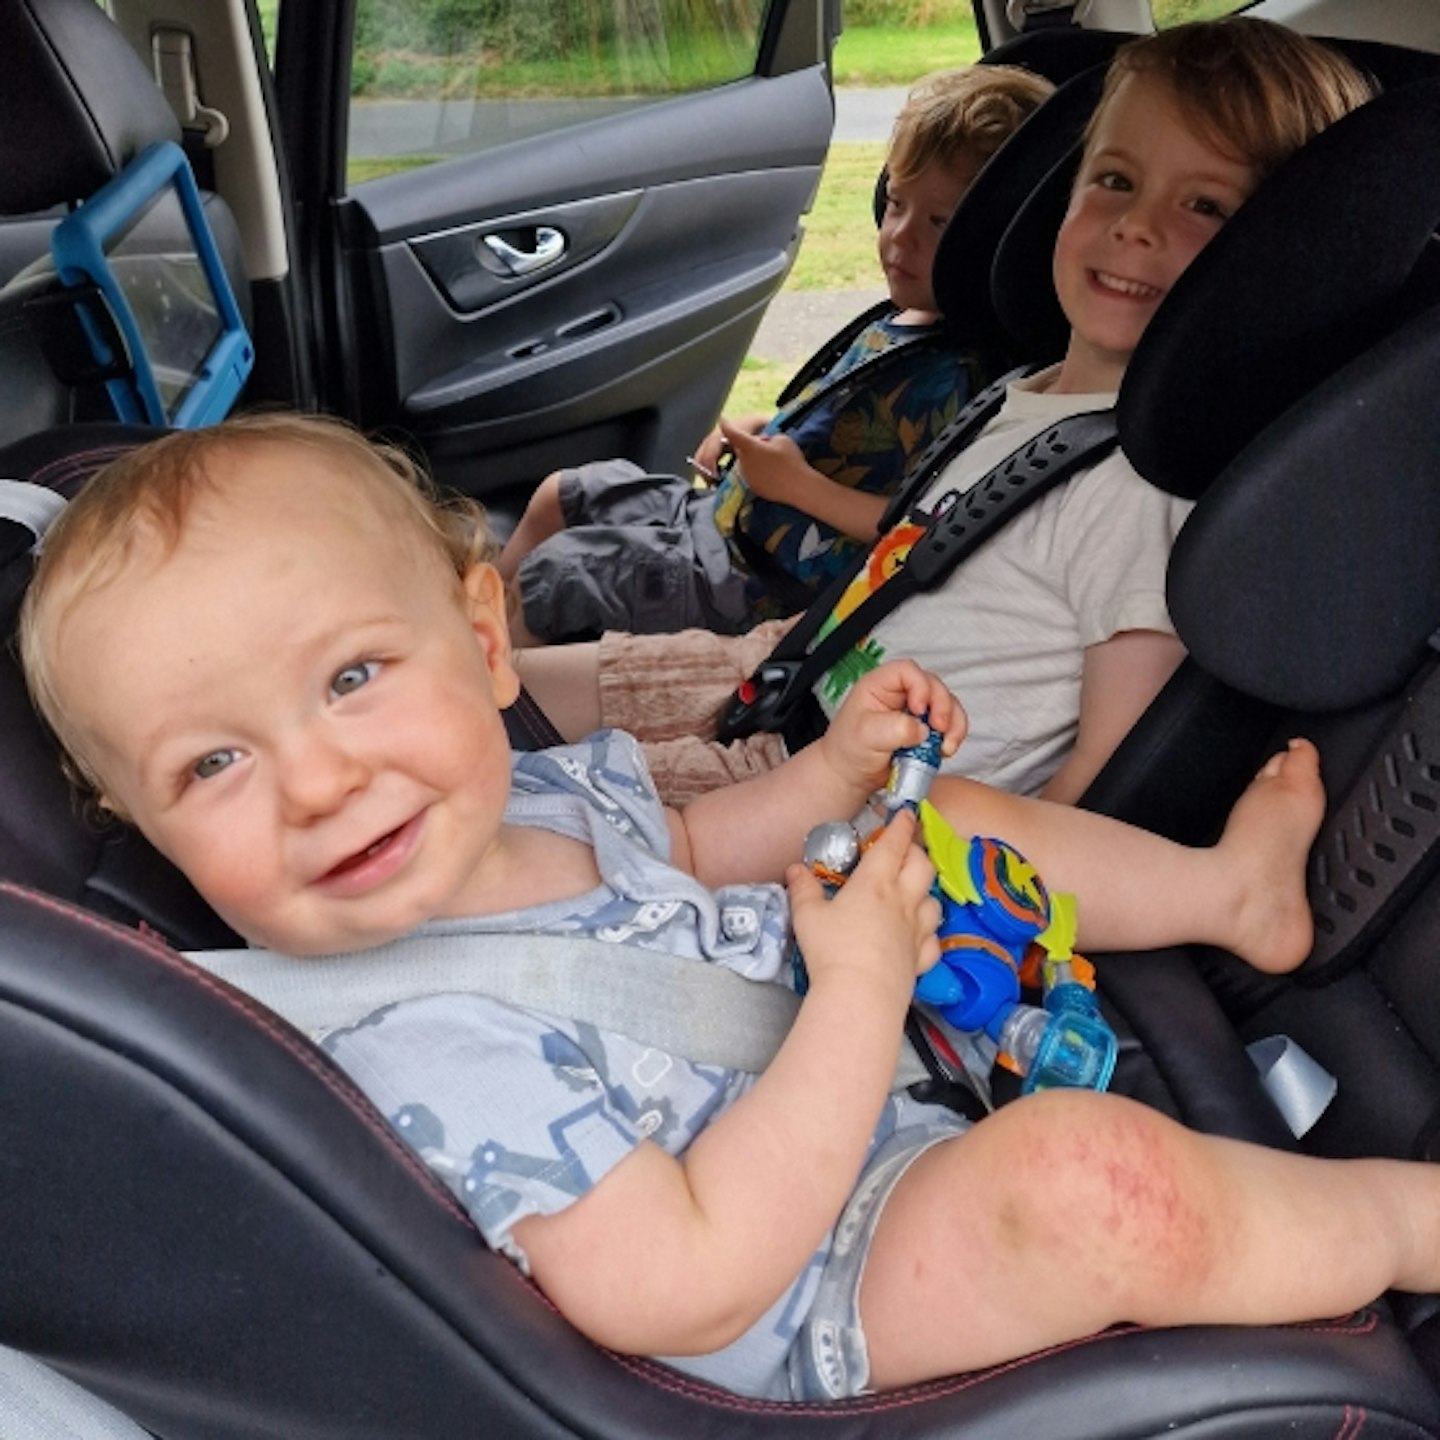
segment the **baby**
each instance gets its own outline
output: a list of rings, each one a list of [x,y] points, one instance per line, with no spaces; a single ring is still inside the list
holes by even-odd
[[[1007,1106],[977,1125],[890,1089],[914,978],[937,957],[931,868],[905,815],[888,826],[833,901],[794,860],[812,823],[853,813],[884,777],[892,749],[921,740],[925,711],[951,751],[963,739],[964,714],[941,684],[909,661],[883,666],[859,682],[824,737],[774,772],[671,812],[657,802],[634,743],[612,732],[559,751],[511,757],[499,712],[517,695],[501,582],[476,531],[422,496],[402,460],[325,421],[268,417],[175,435],[135,452],[92,481],[51,532],[22,616],[22,651],[34,696],[105,808],[133,821],[247,940],[297,957],[391,946],[398,962],[413,935],[465,934],[494,955],[525,933],[583,934],[729,966],[761,982],[781,979],[794,927],[811,981],[790,1034],[759,1078],[690,1063],[587,1026],[469,994],[408,999],[329,1039],[331,1051],[463,1200],[488,1241],[519,1262],[578,1329],[612,1349],[654,1355],[747,1394],[820,1400],[1002,1361],[1121,1321],[1269,1323],[1346,1312],[1390,1288],[1440,1289],[1440,1173],[1422,1164],[1320,1161],[1193,1133],[1134,1102],[1084,1091],[1050,1091]],[[1203,938],[1270,969],[1294,968],[1310,946],[1301,869],[1323,805],[1314,748],[1297,741],[1257,777],[1213,850],[1188,850],[1091,814],[942,779],[931,796],[960,830],[1005,833],[1080,904],[1082,944],[1099,949]]]

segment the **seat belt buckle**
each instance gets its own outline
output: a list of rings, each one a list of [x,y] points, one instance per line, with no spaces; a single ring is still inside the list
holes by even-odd
[[[763,732],[780,732],[794,709],[800,692],[796,684],[801,666],[801,658],[788,660],[771,658],[762,663],[736,690],[722,709],[717,726],[717,737],[723,744]]]

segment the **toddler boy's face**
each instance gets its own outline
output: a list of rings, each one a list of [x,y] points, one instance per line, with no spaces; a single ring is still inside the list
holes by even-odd
[[[519,688],[509,664],[501,586],[490,567],[477,567],[464,586],[369,487],[380,482],[345,477],[321,454],[269,445],[239,451],[212,465],[218,485],[197,498],[173,554],[136,558],[115,580],[77,601],[52,637],[60,696],[79,726],[108,801],[131,818],[234,928],[249,941],[294,954],[337,952],[382,943],[437,915],[462,912],[499,834],[510,783],[509,747],[499,711]]]
[[[1193,130],[1165,84],[1144,74],[1127,76],[1106,106],[1087,149],[1053,257],[1056,291],[1073,331],[1062,374],[1063,388],[1078,392],[1107,392],[1117,388],[1142,333],[1169,289],[1256,186],[1254,168],[1219,151]]]
[[[878,237],[878,251],[892,302],[900,309],[932,313],[937,311],[932,275],[935,256],[941,233],[977,174],[980,162],[967,157],[958,157],[950,164],[933,163],[907,182],[887,181],[886,202]]]

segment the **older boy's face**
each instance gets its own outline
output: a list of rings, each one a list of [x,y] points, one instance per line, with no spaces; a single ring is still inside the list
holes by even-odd
[[[1088,148],[1054,252],[1054,280],[1073,335],[1056,389],[1087,393],[1116,390],[1142,333],[1174,282],[1255,187],[1254,169],[1219,152],[1189,126],[1165,85],[1143,74],[1124,79],[1104,111]]]
[[[888,181],[885,209],[878,236],[878,249],[891,300],[900,310],[936,313],[932,274],[939,237],[979,170],[979,161],[960,158],[950,165],[931,164],[908,182]]]
[[[263,446],[228,457],[219,467],[220,492],[197,499],[176,552],[162,560],[139,558],[118,579],[76,603],[55,638],[61,696],[79,723],[108,795],[188,876],[217,911],[248,940],[293,954],[332,952],[379,944],[434,916],[486,909],[485,885],[504,878],[501,824],[510,782],[508,743],[497,707],[515,698],[499,584],[487,566],[471,573],[466,587],[387,510],[376,510],[368,486],[345,478],[314,453]]]

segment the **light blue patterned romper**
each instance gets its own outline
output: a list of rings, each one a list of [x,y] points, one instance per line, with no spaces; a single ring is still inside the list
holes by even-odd
[[[588,1191],[645,1139],[678,1157],[701,1130],[751,1088],[753,1075],[691,1063],[617,1035],[474,995],[442,995],[400,1002],[326,1038],[325,1046],[430,1167],[464,1203],[488,1243],[528,1268],[512,1229],[524,1216],[559,1212]],[[773,885],[733,886],[713,893],[668,865],[669,833],[637,744],[620,732],[604,732],[577,746],[516,756],[507,823],[540,826],[593,844],[603,884],[576,900],[471,920],[432,922],[419,933],[474,934],[477,948],[503,946],[507,933],[575,933],[725,965],[759,981],[785,983],[789,930],[784,891]],[[681,1371],[749,1396],[817,1400],[859,1393],[868,1383],[868,1361],[856,1303],[864,1256],[881,1204],[906,1166],[930,1144],[966,1129],[966,1120],[900,1095],[887,1105],[851,1203],[801,1275],[745,1336],[709,1355],[668,1360]]]

